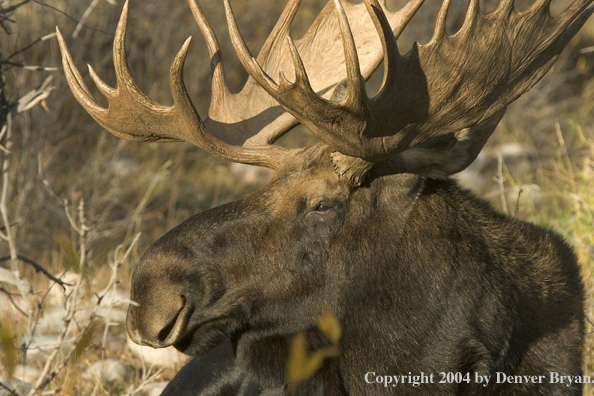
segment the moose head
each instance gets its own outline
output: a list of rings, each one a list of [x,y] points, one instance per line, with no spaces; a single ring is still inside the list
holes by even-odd
[[[513,0],[502,0],[495,12],[483,16],[477,0],[470,0],[464,24],[454,36],[445,33],[449,0],[444,0],[431,41],[425,45],[415,44],[409,54],[400,54],[395,41],[424,1],[413,0],[395,13],[373,0],[354,5],[345,0],[330,0],[302,39],[294,41],[289,34],[300,0],[290,0],[257,58],[252,57],[240,34],[228,0],[225,5],[230,34],[237,55],[250,76],[242,91],[233,95],[227,90],[219,45],[197,1],[188,2],[207,43],[212,63],[212,99],[208,116],[201,120],[184,86],[182,71],[190,40],[186,41],[171,66],[172,107],[161,106],[145,95],[130,75],[125,56],[126,4],[113,42],[117,89],[107,86],[90,67],[90,75],[109,103],[107,110],[96,103],[74,64],[63,38],[59,36],[66,78],[77,100],[99,123],[115,135],[128,140],[157,142],[188,141],[225,160],[276,169],[274,178],[261,189],[234,201],[191,217],[156,241],[139,261],[132,280],[132,300],[127,319],[128,334],[135,342],[159,348],[172,345],[188,354],[203,355],[230,339],[236,360],[233,366],[237,393],[246,378],[274,394],[284,394],[287,345],[293,334],[304,331],[313,348],[329,343],[316,329],[316,320],[324,311],[333,311],[343,327],[339,356],[299,389],[300,394],[315,394],[332,382],[333,395],[393,394],[394,388],[371,384],[383,375],[450,372],[491,376],[500,371],[509,375],[580,374],[583,333],[583,289],[574,254],[555,233],[501,215],[447,178],[472,163],[511,103],[538,82],[594,10],[593,0],[576,0],[556,18],[549,13],[550,0],[538,0],[527,12],[516,12]],[[477,384],[473,381],[398,388],[406,394],[578,394],[581,388],[550,383],[510,384]],[[322,141],[311,147],[287,150],[273,143],[299,122]],[[384,75],[379,93],[369,98],[364,84],[383,59]]]

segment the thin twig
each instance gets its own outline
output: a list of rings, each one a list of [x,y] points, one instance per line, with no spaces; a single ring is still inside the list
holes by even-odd
[[[508,214],[507,206],[505,196],[504,181],[502,168],[503,164],[503,161],[501,152],[498,152],[498,173],[497,180],[499,187],[499,193],[501,201],[502,211],[506,214]]]
[[[0,14],[6,14],[14,11],[23,5],[30,2],[30,0],[23,0],[22,2],[14,5],[10,7],[3,9],[5,8],[0,8]]]
[[[117,277],[118,271],[122,264],[129,256],[140,237],[141,233],[137,233],[122,258],[118,258],[118,254],[122,247],[122,245],[118,246],[115,251],[115,255],[113,264],[109,264],[112,270],[112,274],[106,287],[97,294],[97,307],[101,306],[101,303],[109,291],[111,290],[115,292],[115,288],[117,284]],[[101,346],[101,356],[102,366],[100,372],[103,372],[103,364],[105,361],[107,339],[109,328],[112,324],[109,319],[113,306],[121,301],[114,301],[108,308],[105,318],[105,324]],[[92,395],[95,395],[100,385],[100,378],[97,379]]]
[[[88,18],[97,4],[98,4],[99,0],[92,0],[91,4],[89,5],[83,14],[72,35],[73,38],[77,38],[78,35],[84,23]]]
[[[27,316],[27,313],[22,310],[14,300],[12,297],[13,293],[12,293],[2,286],[0,286],[0,292],[4,293],[9,299],[12,304],[22,315]]]
[[[38,43],[46,40],[50,38],[56,37],[56,33],[52,33],[45,36],[39,38],[35,40],[26,46],[16,51],[10,55],[4,60],[8,61],[19,54],[24,52],[31,48]]]
[[[24,70],[39,71],[57,71],[60,69],[56,67],[49,67],[37,66],[25,65],[19,62],[6,61],[2,61],[2,64],[5,64],[10,65],[14,67],[20,67],[24,69]]]
[[[40,375],[28,394],[28,396],[33,396],[38,390],[42,389],[50,383],[60,370],[58,369],[54,370],[50,373],[51,367],[58,355],[60,348],[66,337],[78,305],[77,300],[80,288],[83,282],[82,278],[80,278],[74,287],[74,289],[67,298],[66,303],[66,312],[63,321],[64,324],[61,332],[58,337],[56,344],[47,359]],[[71,350],[77,345],[77,341],[81,339],[84,332],[80,332],[73,340]]]
[[[139,230],[142,219],[141,213],[145,208],[158,184],[167,173],[171,167],[172,161],[168,159],[159,170],[156,177],[152,179],[152,180],[145,193],[141,199],[139,203],[135,209],[131,217],[128,228],[125,236],[123,241],[128,241],[134,229]]]
[[[32,0],[32,2],[45,7],[52,9],[57,12],[63,15],[69,19],[79,24],[79,20],[71,16],[67,13],[66,12],[48,4],[42,2],[38,0]],[[84,27],[90,30],[98,32],[107,35],[112,36],[112,34],[106,32],[100,29],[89,26],[85,24],[83,24]],[[29,1],[31,0],[26,0]]]
[[[20,394],[14,389],[10,387],[2,381],[0,381],[0,387],[3,388],[10,393],[10,395],[16,396],[20,396]]]
[[[36,270],[36,272],[41,272],[51,280],[62,286],[65,290],[65,286],[72,286],[71,284],[67,283],[56,277],[49,272],[39,264],[32,260],[22,255],[18,254],[16,258],[20,261],[33,266]],[[11,260],[11,256],[5,256],[0,258],[0,262]]]
[[[84,211],[84,198],[81,197],[79,200],[78,212],[79,232],[79,241],[80,249],[79,266],[82,272],[86,265],[87,237],[88,232],[90,229],[86,224],[86,219]]]

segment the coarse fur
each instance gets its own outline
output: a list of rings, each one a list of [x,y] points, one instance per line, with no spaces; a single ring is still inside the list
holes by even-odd
[[[583,288],[576,258],[565,242],[555,232],[500,214],[452,180],[433,180],[410,174],[394,174],[388,163],[376,163],[363,186],[355,187],[335,174],[330,158],[333,149],[321,143],[296,156],[263,188],[238,200],[192,217],[156,241],[139,262],[132,281],[132,299],[140,304],[129,308],[128,328],[131,335],[140,333],[144,342],[158,347],[170,342],[185,353],[208,356],[213,347],[232,340],[227,352],[212,359],[223,362],[221,371],[210,376],[189,395],[261,394],[278,396],[286,392],[285,368],[289,341],[296,332],[305,331],[312,350],[329,343],[316,329],[316,319],[327,310],[335,314],[343,326],[339,357],[327,360],[320,371],[297,389],[296,395],[321,395],[333,388],[335,395],[581,395],[581,385],[553,384],[493,384],[496,371],[512,375],[581,375],[581,355],[584,331]],[[435,383],[420,386],[368,384],[364,377],[369,371],[378,375],[435,374]],[[488,387],[472,382],[439,384],[439,372],[490,375],[492,379]],[[196,364],[209,367],[208,359]]]

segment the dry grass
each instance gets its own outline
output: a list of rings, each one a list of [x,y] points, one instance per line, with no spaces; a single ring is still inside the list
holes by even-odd
[[[121,141],[102,130],[77,104],[65,85],[61,71],[35,71],[4,63],[3,69],[8,97],[14,101],[53,74],[56,88],[45,103],[15,117],[12,130],[12,151],[7,196],[7,213],[17,252],[57,275],[70,271],[81,275],[80,293],[74,306],[94,306],[93,294],[101,292],[113,280],[111,265],[120,260],[130,247],[129,257],[118,267],[116,288],[126,293],[134,265],[148,245],[172,227],[195,213],[237,198],[257,188],[263,179],[248,182],[236,169],[187,144],[138,144]],[[594,288],[594,182],[594,53],[579,51],[594,44],[594,23],[590,21],[560,60],[551,74],[510,108],[485,151],[494,151],[510,141],[532,149],[539,161],[529,170],[504,161],[502,171],[507,210],[513,215],[560,231],[577,250],[588,290],[588,315],[592,320]],[[60,394],[77,395],[102,394],[109,395],[132,394],[143,386],[142,363],[125,348],[125,331],[121,323],[110,327],[105,333],[105,319],[97,316],[91,322],[79,317],[79,328],[70,329],[67,337],[80,337],[80,347],[67,359],[64,351],[57,352],[55,362],[67,362],[43,391],[61,390]],[[171,101],[168,85],[169,62],[187,35],[200,36],[185,3],[149,0],[131,2],[128,43],[130,68],[148,95],[165,104]],[[75,40],[70,36],[78,24],[60,13],[34,2],[24,5],[10,17],[18,23],[8,25],[12,35],[0,30],[0,51],[4,58],[60,27],[79,66],[89,61],[110,85],[114,82],[110,50],[122,1],[115,7],[101,0],[86,21],[86,25]],[[35,332],[28,316],[3,309],[0,342],[4,376],[26,357],[20,346],[25,335]],[[259,15],[279,15],[285,2],[260,1],[234,3],[250,47],[256,52],[275,20],[262,21]],[[192,43],[185,74],[190,94],[204,115],[210,95],[208,58],[201,38]],[[219,1],[200,1],[221,39],[231,85],[236,90],[247,76],[231,53]],[[48,302],[48,278],[22,262],[16,263],[21,276],[33,288],[28,298],[32,315],[41,317],[57,304]],[[13,63],[61,68],[56,40],[47,39],[10,59]],[[84,379],[82,375],[93,363],[114,358],[135,368],[123,382]],[[436,11],[434,3],[428,3],[401,40],[404,48],[412,42],[411,36],[424,43],[429,39]],[[47,1],[49,5],[79,19],[90,2]],[[585,374],[594,375],[594,326],[588,322],[585,352]],[[295,33],[302,32],[320,7],[320,1],[306,0]],[[478,193],[492,198],[496,206],[501,207],[500,184],[488,177]],[[538,199],[531,199],[526,190],[527,184],[537,184],[541,190]],[[302,135],[284,142],[288,145],[305,144],[312,138]],[[156,380],[167,380],[175,374],[175,368],[162,371]],[[459,9],[449,16],[454,29],[461,16]],[[10,254],[7,244],[1,243],[0,257]],[[34,368],[43,369],[45,361],[30,362]],[[5,286],[17,298],[19,287]],[[559,10],[568,1],[557,1]],[[62,295],[72,296],[70,288]]]

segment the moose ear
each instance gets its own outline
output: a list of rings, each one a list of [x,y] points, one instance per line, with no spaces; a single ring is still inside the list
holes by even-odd
[[[451,175],[462,171],[468,167],[476,158],[502,118],[507,108],[506,108],[484,121],[459,131],[436,137],[408,149],[391,158],[381,161],[395,173],[412,173],[434,179],[444,179]]]
[[[391,173],[411,173],[434,179],[444,179],[467,168],[476,158],[502,118],[505,113],[506,107],[498,113],[484,121],[462,130],[433,138],[412,147],[394,156],[374,164],[357,157],[352,157],[336,152],[332,154],[332,159],[335,169],[340,176],[349,179],[354,186],[359,186],[364,180],[370,169],[375,166]]]

